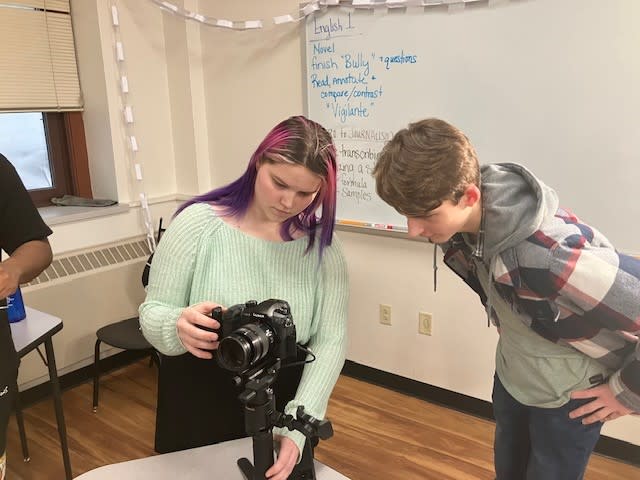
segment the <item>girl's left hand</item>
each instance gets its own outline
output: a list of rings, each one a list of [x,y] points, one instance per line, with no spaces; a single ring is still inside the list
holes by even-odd
[[[271,468],[267,470],[266,477],[272,480],[286,480],[291,473],[296,464],[299,454],[299,450],[296,444],[290,439],[279,435],[276,439],[280,442],[280,447],[277,460]]]

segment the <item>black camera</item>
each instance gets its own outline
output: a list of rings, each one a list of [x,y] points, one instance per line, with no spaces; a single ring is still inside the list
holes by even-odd
[[[221,307],[216,307],[212,312],[211,316],[221,324],[218,332],[220,341],[216,356],[218,362],[221,367],[232,372],[244,373],[248,370],[260,367],[278,359],[284,364],[297,356],[296,335],[295,326],[290,311],[290,306],[285,300],[270,299],[259,303],[253,299],[245,303],[232,306],[222,313]]]

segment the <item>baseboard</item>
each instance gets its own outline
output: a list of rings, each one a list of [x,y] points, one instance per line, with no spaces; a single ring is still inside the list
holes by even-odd
[[[347,360],[342,371],[342,374],[430,402],[465,413],[493,421],[492,403],[434,386]],[[640,466],[640,446],[602,435],[597,444],[595,450],[598,453],[633,465]]]
[[[342,374],[452,409],[486,419],[493,420],[491,403],[472,397],[363,365],[347,360],[342,370]],[[624,441],[602,435],[598,441],[595,451],[600,454],[640,467],[640,447]],[[101,375],[132,363],[149,355],[144,351],[124,351],[101,360]],[[66,390],[86,382],[93,378],[93,366],[89,365],[59,377],[61,389]],[[20,398],[23,408],[47,397],[50,393],[50,386],[49,381],[21,392]]]

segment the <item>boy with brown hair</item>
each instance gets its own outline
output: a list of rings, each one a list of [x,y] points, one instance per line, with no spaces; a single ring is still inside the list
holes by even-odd
[[[474,148],[462,131],[440,119],[425,119],[397,132],[383,149],[374,170],[378,195],[407,218],[409,236],[423,236],[443,249],[445,263],[479,295],[489,317],[500,333],[492,398],[496,423],[494,459],[497,480],[581,480],[590,455],[598,439],[603,422],[640,411],[640,260],[617,252],[604,236],[558,205],[557,194],[521,165],[508,163],[479,166]]]

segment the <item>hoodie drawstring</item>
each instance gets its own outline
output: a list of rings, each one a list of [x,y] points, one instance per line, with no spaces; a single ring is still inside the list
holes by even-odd
[[[483,204],[481,214],[481,224],[476,236],[476,243],[474,251],[472,253],[472,262],[475,260],[484,263],[484,252],[485,220],[486,218],[484,205]],[[486,307],[487,317],[487,326],[490,327],[491,323],[492,295],[492,273],[495,267],[495,262],[498,255],[494,255],[490,263],[488,275],[489,275],[489,288],[487,294],[487,303]]]
[[[433,282],[434,294],[437,290],[437,272],[438,268],[437,263],[437,246],[435,243],[433,246]]]

